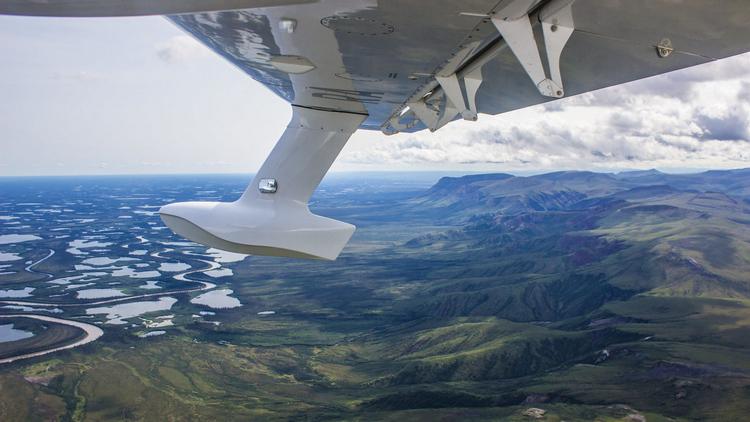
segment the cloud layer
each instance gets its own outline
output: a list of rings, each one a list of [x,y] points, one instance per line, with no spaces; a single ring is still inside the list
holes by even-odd
[[[341,158],[352,165],[407,164],[431,166],[443,163],[468,166],[494,164],[506,169],[543,168],[623,168],[644,167],[681,168],[750,166],[750,53],[647,79],[497,116],[481,115],[478,123],[455,122],[435,133],[424,132],[394,136],[348,152]]]
[[[156,54],[162,60],[168,63],[174,63],[183,62],[195,59],[210,57],[212,53],[209,49],[191,37],[186,35],[174,36],[162,43],[158,44]]]
[[[256,172],[290,120],[290,106],[259,83],[159,17],[68,20],[0,16],[0,36],[0,56],[7,58],[0,67],[0,123],[3,146],[0,156],[0,175],[197,172]],[[383,170],[536,171],[566,169],[750,167],[750,76],[750,54],[710,64],[498,116],[481,115],[478,123],[455,122],[435,133],[424,132],[387,137],[376,131],[357,131],[334,166],[339,170]]]

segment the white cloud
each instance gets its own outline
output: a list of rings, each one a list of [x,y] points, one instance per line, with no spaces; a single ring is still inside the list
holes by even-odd
[[[210,57],[211,53],[206,47],[194,39],[186,35],[172,36],[169,40],[157,45],[157,56],[164,61],[170,63],[175,63]]]
[[[78,71],[57,71],[52,73],[52,78],[58,80],[67,80],[83,82],[88,82],[103,79],[103,75],[99,72],[84,70]]]
[[[750,167],[750,78],[750,53],[716,62],[497,116],[480,115],[479,122],[455,122],[434,133],[401,134],[346,151],[341,158],[352,165],[413,165],[431,167],[459,165],[468,167],[491,164],[503,169],[587,168],[613,168],[656,167],[668,168],[707,167]]]
[[[0,68],[0,125],[3,129],[3,147],[0,156],[0,171],[3,175],[192,172],[253,172],[259,167],[289,121],[290,108],[282,99],[160,17],[67,20],[2,16],[0,20],[0,39],[13,41],[0,44],[0,56],[7,59]],[[498,116],[481,115],[478,123],[455,122],[433,134],[425,132],[387,137],[376,131],[358,131],[335,164],[338,170],[426,169],[504,171],[562,168],[667,167],[749,167],[750,53],[702,66]],[[164,63],[190,64],[176,69]]]

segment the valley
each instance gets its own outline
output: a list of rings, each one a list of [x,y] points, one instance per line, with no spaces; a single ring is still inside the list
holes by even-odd
[[[544,421],[718,421],[746,419],[750,408],[750,169],[676,175],[650,171],[614,173],[563,172],[524,177],[501,174],[438,178],[434,174],[410,178],[381,174],[328,177],[312,200],[313,211],[359,226],[351,243],[335,263],[225,254],[182,240],[164,228],[155,211],[158,204],[190,197],[224,201],[238,196],[248,180],[239,176],[199,176],[25,179],[0,180],[0,235],[32,235],[39,238],[0,244],[0,312],[7,315],[42,314],[101,327],[103,336],[81,347],[0,365],[0,420],[422,420],[537,420],[533,409],[542,409]],[[0,353],[26,353],[26,342],[59,327],[4,317],[36,337],[0,343]]]

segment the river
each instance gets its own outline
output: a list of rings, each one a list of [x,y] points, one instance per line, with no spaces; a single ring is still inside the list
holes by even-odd
[[[81,322],[68,320],[47,316],[31,314],[15,314],[11,315],[0,315],[0,318],[27,318],[56,323],[72,326],[84,330],[86,334],[85,337],[73,343],[66,345],[36,352],[22,354],[6,358],[0,360],[0,364],[13,362],[19,360],[35,357],[63,350],[70,349],[92,342],[96,340],[104,334],[103,330],[96,326]]]

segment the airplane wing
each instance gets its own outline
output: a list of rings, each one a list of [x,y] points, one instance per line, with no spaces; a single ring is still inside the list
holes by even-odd
[[[651,76],[750,51],[750,6],[743,0],[473,0],[49,0],[44,2],[8,0],[0,3],[0,13],[53,16],[116,16],[161,14],[293,105],[294,115],[289,127],[241,199],[232,203],[187,203],[166,205],[161,211],[166,223],[177,232],[202,243],[237,252],[334,259],[354,232],[354,226],[311,214],[307,208],[308,199],[352,133],[358,129],[382,130],[385,134],[439,129],[455,119],[477,120],[478,114],[492,115]]]

